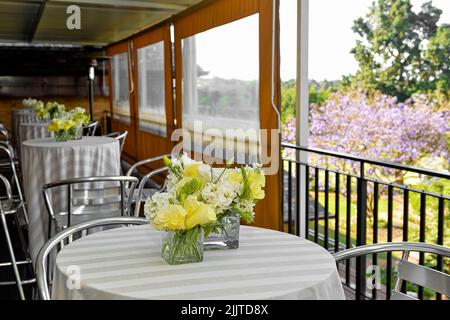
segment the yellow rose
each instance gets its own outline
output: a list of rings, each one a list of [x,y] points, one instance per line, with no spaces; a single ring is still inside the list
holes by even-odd
[[[185,165],[184,169],[183,174],[185,177],[197,177],[199,173],[199,167],[201,163],[191,163],[193,164],[189,164]]]
[[[53,119],[48,126],[48,131],[57,131],[62,130],[62,121],[59,119]]]
[[[250,190],[250,197],[253,199],[259,200],[264,198],[265,197],[265,193],[263,189],[265,185],[265,178],[264,174],[256,171],[252,171],[248,173],[248,178]]]
[[[185,228],[185,221],[187,213],[185,209],[180,205],[168,205],[160,210],[156,216],[153,220],[152,223],[155,228],[159,230],[173,230],[171,231],[184,230]]]
[[[203,225],[212,223],[216,221],[216,214],[214,210],[208,205],[198,201],[195,196],[190,196],[185,200],[184,207],[187,213],[186,222],[186,229],[188,230],[193,228],[198,225],[202,226]]]
[[[71,120],[67,120],[63,122],[63,130],[66,131],[67,131],[76,125],[75,121]]]
[[[236,185],[240,185],[243,184],[243,179],[241,171],[231,170],[227,170],[226,173],[227,178],[229,182]]]

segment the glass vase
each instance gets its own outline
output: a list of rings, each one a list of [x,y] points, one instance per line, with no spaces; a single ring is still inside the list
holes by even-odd
[[[240,215],[235,212],[230,212],[230,213],[223,215],[211,229],[208,235],[205,237],[204,248],[205,251],[211,250],[230,249],[237,249],[239,246],[239,237],[240,219]]]
[[[187,231],[167,231],[164,235],[162,242],[162,247],[161,251],[162,257],[168,264],[174,265],[190,263],[195,263],[203,261],[203,252],[204,232],[202,228],[198,227]]]
[[[82,135],[83,131],[82,130],[82,126],[74,126],[66,131],[64,130],[60,130],[55,133],[55,137],[56,141],[78,140],[82,139]]]
[[[58,130],[60,131],[55,132],[55,140],[59,142],[61,142],[69,140],[69,137],[66,131],[62,130]]]
[[[71,141],[72,140],[78,140],[82,139],[82,134],[83,132],[82,127],[80,124],[69,129],[68,132]]]

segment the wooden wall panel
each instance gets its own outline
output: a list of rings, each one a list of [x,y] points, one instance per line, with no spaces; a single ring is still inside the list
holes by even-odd
[[[272,46],[273,0],[217,0],[175,21],[175,46],[176,92],[177,101],[176,108],[178,126],[182,127],[182,52],[181,43],[182,39],[218,26],[258,13],[259,19],[260,46],[259,50],[260,68],[260,129],[276,129],[278,125],[276,112],[272,107],[271,87],[272,83]],[[255,208],[256,217],[254,225],[277,230],[281,229],[281,169],[277,174],[266,176],[266,198],[259,202]],[[277,82],[275,102],[279,107],[280,94],[278,80]],[[279,79],[279,68],[276,64],[274,79]],[[268,154],[272,153],[272,145],[269,139],[267,146]],[[276,148],[274,156],[279,157],[280,151]],[[278,61],[278,50],[276,50],[276,61]]]
[[[23,108],[22,103],[22,98],[14,98],[0,97],[0,122],[4,123],[6,127],[10,130],[11,128],[11,116],[12,110],[17,109]],[[77,106],[83,107],[89,112],[89,102],[88,97],[84,96],[80,96],[64,97],[60,96],[56,97],[47,96],[49,97],[36,97],[45,103],[49,101],[56,101],[60,103],[65,105],[67,109]],[[104,115],[105,111],[109,112],[110,108],[109,97],[96,96],[94,100],[94,115],[95,119],[100,121],[103,125]]]

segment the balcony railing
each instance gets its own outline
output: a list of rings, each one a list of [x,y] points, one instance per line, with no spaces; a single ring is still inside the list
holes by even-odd
[[[450,174],[443,171],[429,170],[386,161],[381,161],[330,151],[287,144],[282,144],[284,150],[291,150],[292,158],[286,157],[283,160],[284,177],[283,216],[285,231],[299,235],[302,228],[308,238],[332,252],[336,252],[350,247],[379,242],[410,241],[430,242],[448,246],[450,228],[448,222],[450,211],[450,195],[439,191],[412,187],[404,181],[409,179],[436,184],[450,181]],[[384,255],[377,255],[356,259],[355,266],[348,261],[338,267],[347,288],[354,292],[356,299],[372,299],[389,298],[395,276],[393,266],[397,257],[391,253]],[[385,267],[382,273],[383,285],[381,290],[366,288],[366,270],[369,265]],[[425,256],[421,253],[417,258],[418,263],[427,265],[441,271],[450,265],[440,257]],[[424,291],[424,288],[403,284],[402,292],[416,292],[418,299],[431,298],[442,299],[440,295]],[[306,214],[301,222],[301,208],[306,208]]]

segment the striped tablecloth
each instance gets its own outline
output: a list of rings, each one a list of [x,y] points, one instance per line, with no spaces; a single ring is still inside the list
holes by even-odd
[[[43,121],[39,119],[38,119],[35,112],[33,110],[29,109],[18,109],[13,111],[11,115],[12,121],[11,125],[13,141],[15,149],[18,150],[20,147],[20,143],[24,140],[20,140],[19,136],[20,134],[19,129],[19,125],[22,123],[38,123]]]
[[[120,155],[119,142],[113,138],[105,137],[83,137],[83,139],[63,142],[56,142],[54,138],[39,139],[23,141],[21,151],[22,171],[29,224],[28,229],[31,256],[34,262],[40,249],[47,239],[48,231],[48,214],[42,193],[42,187],[47,183],[58,180],[81,177],[120,175]]]
[[[240,248],[235,250],[206,251],[203,262],[183,265],[168,265],[160,256],[162,233],[154,230],[148,225],[122,228],[100,232],[83,238],[65,247],[57,256],[52,295],[53,299],[242,299],[344,299],[345,297],[333,257],[325,249],[310,241],[288,234],[260,228],[242,226],[240,232]],[[73,281],[76,276],[80,281]]]
[[[20,156],[21,144],[23,141],[35,139],[48,138],[54,137],[54,133],[48,131],[48,122],[37,122],[33,123],[19,123],[19,130],[17,138],[18,140],[18,146],[17,151]]]

